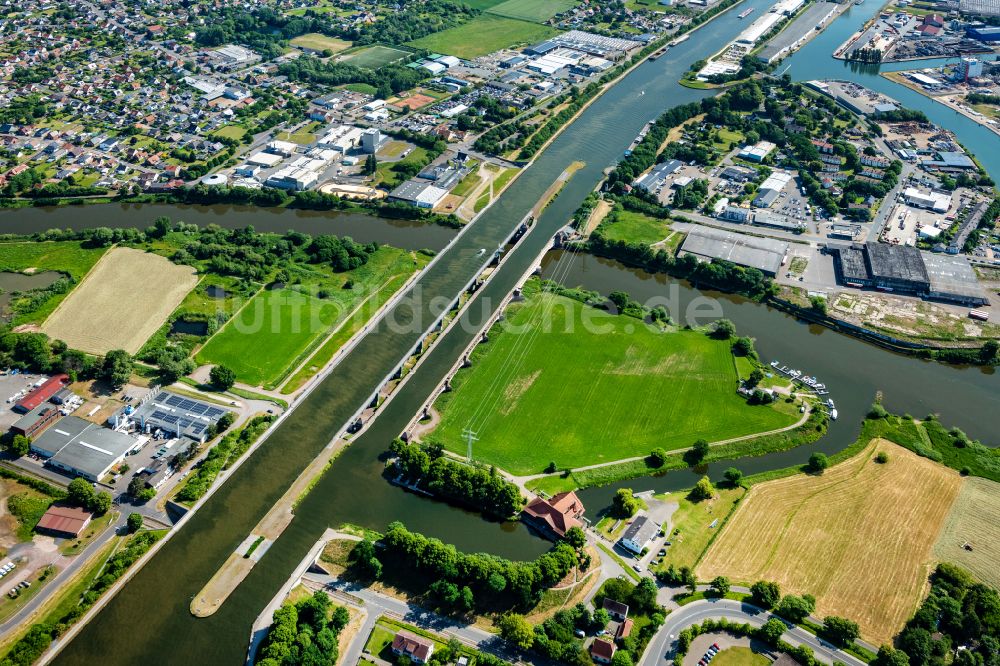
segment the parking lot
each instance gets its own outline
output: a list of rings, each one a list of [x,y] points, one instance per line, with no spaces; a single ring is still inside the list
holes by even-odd
[[[33,388],[35,383],[44,379],[42,375],[26,373],[10,374],[7,370],[0,374],[0,397],[4,398],[0,406],[0,431],[6,432],[22,415],[12,411],[15,404],[19,400]]]

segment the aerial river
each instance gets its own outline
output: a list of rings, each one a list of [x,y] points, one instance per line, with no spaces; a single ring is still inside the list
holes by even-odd
[[[698,99],[709,93],[684,88],[675,83],[691,62],[708,56],[746,27],[733,10],[703,28],[659,60],[642,65],[588,108],[538,159],[485,214],[450,246],[410,291],[416,298],[398,304],[385,322],[372,332],[304,399],[266,441],[56,659],[64,664],[237,664],[244,658],[252,621],[326,527],[349,521],[380,529],[393,519],[466,550],[482,550],[510,557],[531,558],[549,547],[518,525],[493,523],[389,486],[381,477],[380,452],[397,436],[494,309],[581,202],[644,125],[668,107]],[[724,312],[741,331],[758,337],[757,347],[765,358],[778,358],[819,376],[832,388],[842,415],[820,447],[832,451],[850,442],[876,389],[884,390],[889,408],[921,414],[932,409],[977,437],[989,435],[989,420],[1000,408],[997,378],[980,369],[957,369],[899,357],[828,331],[812,328],[758,305],[720,296]],[[206,620],[192,618],[188,603],[314,456],[338,433],[350,416],[416,344],[424,328],[432,322],[430,297],[442,295],[448,303],[479,268],[478,249],[498,247],[551,183],[570,163],[580,158],[587,162],[542,214],[533,233],[526,237],[487,287],[479,291],[462,325],[449,331],[367,431],[346,449],[299,507],[290,526],[217,613]],[[549,254],[545,266],[567,281],[606,291],[624,287],[637,297],[665,293],[674,282],[590,258]],[[749,472],[802,461],[809,453],[802,450],[739,462]],[[634,484],[676,488],[691,480],[686,472]],[[829,29],[849,33],[864,19],[859,12],[840,19]],[[73,226],[73,208],[61,222],[47,215],[47,226]],[[754,6],[760,14],[771,4],[770,0],[748,0],[741,7]],[[590,491],[591,511],[600,509],[603,491]],[[853,73],[833,61],[835,71],[824,75],[853,78]],[[19,213],[0,213],[0,230]],[[697,293],[679,284],[682,302]],[[831,48],[812,51],[814,59],[828,58]],[[146,226],[151,220],[145,211],[132,224]],[[793,68],[795,78],[815,78],[820,72],[802,73]],[[173,214],[174,219],[202,222],[187,215]],[[889,93],[909,104],[894,88]]]

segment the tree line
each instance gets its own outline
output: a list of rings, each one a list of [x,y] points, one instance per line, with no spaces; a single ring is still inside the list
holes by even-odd
[[[414,484],[449,502],[470,508],[499,519],[507,519],[515,517],[525,503],[516,485],[508,481],[497,472],[495,467],[482,468],[447,458],[440,445],[414,445],[398,439],[390,445],[390,452],[396,457],[390,471],[397,473],[406,481]]]
[[[567,543],[559,543],[533,561],[513,561],[494,555],[483,553],[468,554],[457,550],[454,546],[409,530],[400,522],[392,522],[377,544],[367,540],[357,543],[350,556],[352,570],[366,578],[383,578],[406,589],[423,592],[429,590],[429,599],[442,612],[462,614],[474,609],[497,610],[528,609],[537,604],[543,592],[564,578],[579,563],[577,552]]]

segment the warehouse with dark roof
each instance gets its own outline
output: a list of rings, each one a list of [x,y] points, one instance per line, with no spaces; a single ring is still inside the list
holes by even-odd
[[[979,283],[974,271],[966,258],[955,255],[945,255],[922,252],[913,247],[872,242],[859,246],[828,247],[835,257],[834,265],[838,281],[847,286],[862,288],[869,287],[932,299],[952,302],[970,306],[983,305],[989,302],[985,291]]]
[[[867,243],[865,247],[872,284],[877,288],[919,292],[929,287],[929,279],[919,250],[909,246],[874,243]]]

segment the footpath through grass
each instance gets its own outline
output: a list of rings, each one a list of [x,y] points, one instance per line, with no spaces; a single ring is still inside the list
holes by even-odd
[[[442,422],[429,438],[460,454],[467,450],[462,431],[469,426],[480,436],[474,447],[475,458],[517,474],[541,473],[551,460],[560,468],[583,466],[648,454],[653,448],[683,449],[702,438],[715,441],[781,428],[795,422],[797,417],[766,406],[749,406],[736,392],[737,378],[729,343],[708,337],[703,331],[661,330],[632,317],[614,315],[556,294],[533,292],[526,301],[509,307],[506,323],[490,331],[490,341],[474,350],[472,368],[458,373],[453,383],[455,390],[442,396],[437,403]]]

